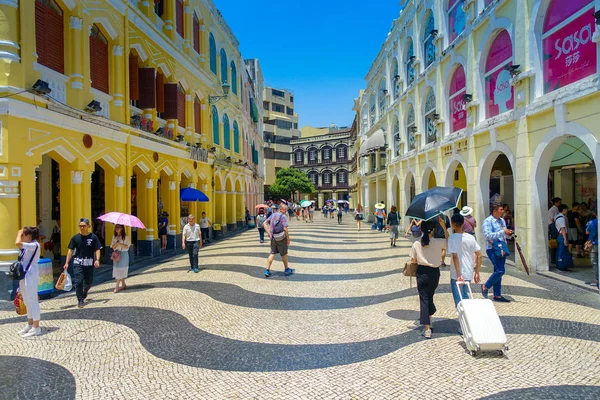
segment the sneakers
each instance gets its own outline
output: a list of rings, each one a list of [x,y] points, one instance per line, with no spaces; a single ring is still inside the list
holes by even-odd
[[[431,329],[430,329],[423,331],[423,336],[427,339],[431,339],[432,335],[432,333]]]
[[[501,302],[508,303],[510,302],[510,300],[505,298],[506,297],[501,296],[499,297],[494,297],[493,300],[497,302]]]
[[[41,335],[42,331],[41,332],[41,327],[37,327],[39,328],[33,328],[29,330],[26,334],[22,335],[23,338],[34,337],[32,336],[37,336]]]
[[[78,308],[84,308],[84,300],[79,300],[78,303]]]
[[[264,242],[264,240],[260,240],[260,243],[263,244]]]
[[[265,279],[266,278],[267,278],[271,277],[272,273],[271,274],[270,270],[266,269],[264,272]]]
[[[18,332],[19,335],[23,335],[27,333],[32,329],[33,329],[33,325],[26,325],[23,329]]]
[[[198,268],[194,268],[193,271],[194,273],[198,273],[199,271],[199,269]]]
[[[483,284],[481,287],[481,292],[483,296],[483,297],[487,299],[489,294],[488,289],[485,289],[485,287]]]
[[[290,268],[286,268],[284,272],[285,275],[288,276],[294,274],[295,270]]]

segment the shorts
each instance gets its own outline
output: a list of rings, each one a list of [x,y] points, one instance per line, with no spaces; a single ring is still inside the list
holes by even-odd
[[[569,244],[574,245],[581,244],[581,241],[578,229],[576,228],[568,228],[567,234],[568,238]]]
[[[390,228],[390,239],[397,239],[399,236],[399,225],[391,225]]]
[[[282,257],[287,255],[288,251],[287,238],[285,238],[285,239],[277,241],[272,239],[271,242],[271,254],[280,254]]]
[[[358,221],[362,220],[361,216],[359,215],[361,214],[358,214],[355,216],[355,220]]]

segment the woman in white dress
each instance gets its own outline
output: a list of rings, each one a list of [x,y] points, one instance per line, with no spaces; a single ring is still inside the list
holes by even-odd
[[[113,292],[116,293],[127,288],[125,281],[128,275],[129,261],[129,255],[128,251],[131,244],[130,238],[126,235],[123,225],[115,225],[114,233],[111,245],[113,252],[118,252],[118,260],[113,259],[115,256],[111,257],[113,260],[113,276],[116,280],[116,286]]]
[[[29,337],[41,335],[40,320],[40,308],[38,300],[38,294],[39,274],[38,265],[41,250],[38,242],[39,234],[38,228],[27,226],[17,232],[15,244],[21,251],[20,257],[24,270],[26,271],[25,278],[19,281],[19,290],[21,294],[27,310],[27,325],[18,333],[23,337]]]

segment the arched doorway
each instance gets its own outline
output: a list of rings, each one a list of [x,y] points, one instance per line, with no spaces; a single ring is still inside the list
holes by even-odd
[[[409,172],[405,178],[404,182],[405,186],[405,207],[407,210],[409,206],[416,195],[416,185],[413,173]]]
[[[459,201],[458,207],[461,208],[468,205],[466,172],[464,166],[464,165],[461,161],[455,160],[450,163],[446,169],[446,175],[445,179],[444,186],[450,186],[459,188],[463,190],[461,197]]]
[[[597,157],[596,151],[597,143],[593,135],[586,129],[577,124],[568,123],[564,131],[574,133],[560,136],[554,131],[549,134],[535,152],[532,165],[537,167],[531,171],[533,175],[532,196],[532,208],[534,215],[534,224],[531,229],[532,236],[531,261],[535,268],[541,270],[547,270],[555,267],[550,261],[547,243],[549,219],[548,214],[550,200],[555,197],[560,197],[572,212],[575,204],[585,203],[583,213],[579,219],[580,225],[585,233],[585,224],[590,218],[589,212],[597,212],[598,190],[599,184],[595,161]],[[589,256],[584,253],[582,257],[578,257],[576,244],[574,239],[571,248],[574,259],[574,265],[585,281],[594,279]],[[582,244],[586,236],[579,234],[576,241]],[[568,218],[568,222],[576,222],[573,218]],[[581,211],[580,207],[577,212]]]
[[[422,191],[425,191],[437,186],[437,182],[435,174],[433,170],[429,167],[425,170],[425,171],[423,175],[422,187]]]

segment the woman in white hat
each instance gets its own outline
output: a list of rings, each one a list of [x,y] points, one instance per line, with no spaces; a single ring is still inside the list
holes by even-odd
[[[477,223],[474,217],[472,215],[473,211],[472,207],[464,206],[460,212],[460,213],[464,218],[463,232],[468,233],[474,236],[475,236],[475,228],[477,227]]]

